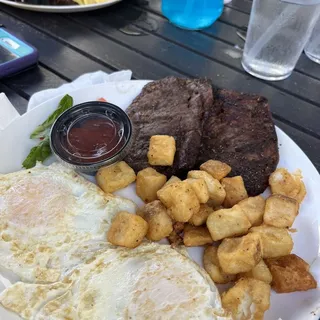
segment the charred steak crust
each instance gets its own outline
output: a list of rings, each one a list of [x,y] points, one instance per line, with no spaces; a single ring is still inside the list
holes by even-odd
[[[262,193],[268,187],[268,179],[271,173],[275,170],[279,160],[277,137],[267,99],[263,97],[255,95],[240,93],[233,91],[221,89],[216,89],[214,92],[214,102],[212,108],[208,109],[204,117],[204,124],[200,152],[197,163],[199,165],[209,159],[216,159],[225,162],[231,166],[232,170],[229,176],[234,176],[239,175],[243,177],[248,194],[252,196]]]
[[[125,160],[136,172],[150,166],[148,162],[147,154],[149,145],[149,140],[152,135],[169,135],[175,137],[177,150],[174,162],[172,167],[164,167],[160,166],[154,167],[157,171],[165,174],[170,177],[172,174],[183,176],[188,171],[195,166],[200,151],[202,130],[202,120],[205,112],[212,104],[213,100],[211,82],[205,79],[183,79],[172,77],[168,77],[161,80],[152,82],[146,85],[139,96],[135,99],[127,110],[128,115],[132,121],[134,134],[131,150]]]
[[[161,80],[152,82],[146,85],[139,96],[135,99],[127,110],[129,116],[133,124],[134,135],[131,149],[125,161],[137,172],[149,166],[147,155],[149,144],[149,140],[152,135],[169,135],[175,137],[177,149],[173,166],[169,167],[155,166],[156,170],[169,176],[174,175],[184,178],[188,171],[198,167],[204,162],[210,159],[220,160],[228,164],[233,168],[229,176],[242,175],[249,195],[253,196],[262,193],[268,185],[268,177],[276,168],[279,158],[276,133],[267,100],[261,96],[239,93],[234,91],[219,89],[212,89],[211,82],[205,79],[183,79],[172,77],[168,77]]]

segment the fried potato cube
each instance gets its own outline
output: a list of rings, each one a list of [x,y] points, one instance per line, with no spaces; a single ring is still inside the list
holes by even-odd
[[[205,226],[198,226],[198,227],[190,225],[187,225],[184,230],[183,241],[185,246],[189,247],[200,246],[207,244],[211,244],[213,241],[210,234],[208,230]]]
[[[208,216],[214,211],[212,208],[205,204],[201,204],[198,212],[192,215],[188,222],[193,225],[196,226],[200,226],[206,223]]]
[[[171,176],[169,180],[164,184],[164,186],[168,185],[174,182],[180,182],[181,180],[181,179],[175,176]]]
[[[253,269],[245,273],[242,273],[238,274],[238,278],[253,278],[264,282],[270,284],[272,280],[272,275],[264,260],[261,260]]]
[[[137,176],[136,187],[136,192],[139,197],[145,202],[151,202],[157,199],[157,191],[162,188],[164,184],[165,184],[167,179],[165,175],[159,173],[155,170],[152,168],[146,168],[138,172]]]
[[[222,294],[222,306],[228,311],[232,313],[232,319],[243,320],[254,319],[258,320],[262,320],[264,316],[265,311],[269,310],[270,304],[270,296],[271,292],[270,285],[262,281],[251,278],[242,278],[236,282],[235,286],[231,288],[226,292]]]
[[[206,182],[209,194],[209,197],[213,206],[216,207],[221,205],[225,199],[226,193],[224,189],[218,180],[212,177],[211,175],[204,171],[198,170],[193,170],[188,172],[188,178],[198,179],[202,179]]]
[[[264,223],[272,226],[282,228],[286,228],[291,227],[295,219],[298,214],[299,206],[298,201],[292,198],[287,197],[283,195],[277,194],[272,194],[266,201],[265,212],[263,217]]]
[[[229,237],[241,235],[246,234],[251,226],[250,222],[241,208],[237,204],[235,206],[229,209],[222,209],[212,212],[209,216],[206,223],[211,235],[213,240],[216,241]]]
[[[111,243],[115,245],[131,248],[134,248],[140,245],[148,230],[148,223],[140,216],[123,211],[120,211],[113,219],[110,228],[107,235],[107,240]]]
[[[261,196],[258,196],[254,197],[250,197],[240,201],[238,204],[244,212],[253,227],[261,224],[263,221],[263,217],[265,209],[265,199]]]
[[[188,183],[184,182],[176,182],[168,185],[164,187],[157,192],[158,199],[168,208],[168,213],[170,217],[176,221],[181,222],[187,222],[192,216],[194,214],[198,212],[200,208],[200,204],[197,196],[193,190]]]
[[[208,160],[200,166],[200,170],[202,170],[208,173],[216,179],[220,181],[220,180],[228,175],[231,171],[231,167],[225,163],[222,162],[217,160]]]
[[[209,246],[205,248],[203,259],[204,268],[210,276],[212,280],[216,283],[223,284],[228,283],[235,280],[236,276],[234,275],[227,274],[223,272],[220,266],[217,254],[217,247]]]
[[[191,178],[184,180],[189,184],[196,194],[198,198],[200,203],[206,203],[209,199],[209,193],[207,185],[204,179],[198,179]]]
[[[301,179],[300,184],[300,190],[298,194],[293,198],[296,199],[299,203],[303,203],[302,202],[304,199],[307,193],[307,191],[304,183]]]
[[[231,274],[235,274],[243,272],[247,272],[254,268],[260,261],[262,257],[262,250],[261,241],[259,235],[255,234],[249,234],[242,237],[234,238],[230,238],[224,239],[218,248],[217,252],[220,265],[222,269],[225,273]]]
[[[293,198],[297,196],[300,191],[301,186],[300,179],[301,178],[296,177],[288,172],[288,170],[284,168],[278,168],[270,175],[269,179],[269,183],[271,190],[272,194],[281,194]]]
[[[177,247],[183,244],[182,232],[183,232],[185,224],[182,222],[174,222],[173,225],[173,230],[168,237],[169,242],[173,248]]]
[[[104,192],[108,193],[112,193],[120,189],[123,189],[136,180],[136,175],[133,169],[124,161],[120,161],[112,165],[105,167],[99,169],[96,175],[96,180],[98,185]]]
[[[287,229],[281,228],[265,225],[260,225],[262,226],[252,227],[248,232],[260,234],[263,254],[263,258],[269,258],[282,256],[290,254],[293,248],[293,241]]]
[[[282,257],[266,259],[266,263],[270,270],[273,278],[272,283],[272,288],[278,293],[286,293],[298,291],[304,291],[318,287],[316,281],[309,271],[309,265],[301,258],[294,254],[290,254]]]
[[[232,207],[243,199],[248,198],[248,196],[244,183],[243,178],[240,176],[234,176],[236,177],[228,178],[222,178],[221,183],[226,192],[226,196],[223,205],[228,208]]]
[[[155,135],[150,138],[149,149],[147,155],[149,164],[156,166],[172,166],[174,161],[174,157],[176,150],[176,145],[174,137],[166,135]]]
[[[147,204],[139,211],[138,215],[140,215],[143,219],[147,221],[148,225],[148,231],[146,235],[146,238],[153,241],[158,241],[170,235],[173,230],[173,223],[171,219],[167,213],[167,208],[158,200],[153,201]]]

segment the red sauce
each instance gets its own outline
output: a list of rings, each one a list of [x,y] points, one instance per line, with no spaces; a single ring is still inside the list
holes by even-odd
[[[123,136],[123,129],[121,128],[119,123],[107,117],[94,115],[96,116],[85,117],[81,118],[74,123],[73,124],[68,131],[65,143],[69,153],[74,156],[81,159],[81,162],[91,162],[93,159],[99,161],[113,156],[122,148],[125,143],[125,140]]]

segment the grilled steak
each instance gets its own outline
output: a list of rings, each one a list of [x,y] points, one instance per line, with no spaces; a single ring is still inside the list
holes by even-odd
[[[276,169],[279,158],[276,133],[269,108],[267,99],[260,96],[240,93],[228,90],[221,90],[219,89],[214,91],[214,102],[212,108],[208,109],[204,117],[204,121],[200,152],[197,163],[199,165],[209,159],[214,159],[222,161],[230,165],[232,169],[230,176],[239,175],[243,177],[248,194],[253,196],[261,193],[267,188],[269,175]]]
[[[152,135],[170,135],[175,137],[177,149],[173,167],[153,167],[158,171],[170,176],[174,174],[184,178],[188,171],[199,167],[200,164],[210,159],[220,160],[229,164],[232,168],[231,176],[242,175],[249,195],[256,195],[261,193],[267,188],[269,175],[275,170],[278,160],[277,138],[269,109],[267,100],[260,96],[245,94],[227,90],[213,89],[210,82],[204,79],[191,80],[169,77],[164,79],[150,83],[144,87],[141,93],[128,108],[127,112],[133,124],[134,132],[133,144],[129,153],[125,160],[136,172],[149,166],[147,155],[149,144],[149,140]]]
[[[198,156],[201,144],[202,126],[202,120],[205,110],[211,106],[213,101],[212,96],[212,89],[210,81],[202,79],[193,80],[170,77],[158,81],[155,81],[146,85],[143,89],[141,93],[133,102],[127,110],[127,112],[133,124],[134,136],[133,144],[129,153],[125,160],[136,172],[149,166],[147,156],[149,144],[149,140],[152,135],[169,135],[175,137],[177,150],[175,155],[175,159],[172,167],[155,167],[156,170],[169,176],[173,174],[182,176],[188,171],[195,166]]]

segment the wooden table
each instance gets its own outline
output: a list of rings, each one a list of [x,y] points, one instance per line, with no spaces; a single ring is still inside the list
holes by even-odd
[[[209,28],[199,32],[181,30],[172,25],[160,14],[160,0],[125,0],[117,5],[105,9],[87,13],[71,14],[50,14],[25,11],[12,8],[4,5],[0,5],[0,22],[13,32],[33,45],[39,50],[40,56],[38,67],[0,82],[0,92],[4,91],[20,113],[25,112],[28,98],[34,93],[40,90],[57,87],[74,79],[84,73],[99,70],[110,72],[123,69],[131,69],[135,79],[159,79],[169,75],[195,77],[208,77],[219,87],[260,94],[268,98],[276,125],[285,131],[304,151],[319,170],[320,166],[320,66],[310,61],[306,56],[302,55],[295,70],[289,79],[278,82],[266,82],[252,77],[244,72],[241,66],[241,49],[245,43],[235,34],[237,30],[247,26],[251,4],[250,0],[234,0],[226,6],[220,19]]]

